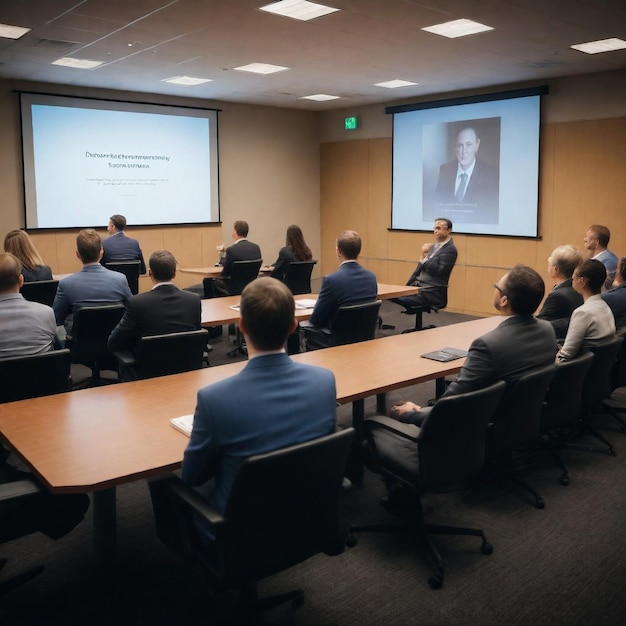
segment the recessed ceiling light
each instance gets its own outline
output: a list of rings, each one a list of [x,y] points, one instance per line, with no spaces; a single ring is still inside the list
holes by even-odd
[[[340,10],[338,9],[305,0],[282,0],[260,7],[260,10],[303,21],[314,19]]]
[[[14,39],[18,39],[31,30],[30,28],[27,28],[5,24],[0,24],[0,37],[3,38]]]
[[[84,59],[80,59],[68,57],[64,57],[52,62],[53,65],[57,65],[75,68],[80,69],[91,69],[99,66],[104,63],[100,61],[95,61]]]
[[[616,38],[611,38],[607,39],[596,41],[573,45],[570,47],[572,48],[588,54],[594,54],[622,49],[626,49],[626,41]]]
[[[373,86],[377,86],[391,89],[408,86],[417,85],[420,83],[407,81],[399,79],[394,80],[386,81],[385,82],[377,83]]]
[[[317,101],[327,101],[341,98],[338,96],[331,95],[325,94],[313,94],[315,95],[304,96],[299,99],[307,99]]]
[[[237,67],[233,68],[236,70],[243,71],[260,74],[271,74],[290,69],[287,67],[262,63],[252,63],[247,65]]]
[[[212,79],[192,77],[188,76],[177,76],[166,79],[162,79],[162,82],[166,82],[176,84],[188,86],[193,86],[209,82],[212,82]]]
[[[460,19],[443,23],[420,29],[422,30],[450,38],[455,38],[472,34],[493,30],[493,27],[490,27],[483,24],[466,19]]]

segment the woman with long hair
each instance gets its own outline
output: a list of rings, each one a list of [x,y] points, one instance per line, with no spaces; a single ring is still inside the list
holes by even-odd
[[[304,239],[302,231],[298,225],[292,225],[287,228],[286,235],[286,246],[280,249],[277,261],[274,263],[271,276],[284,282],[286,272],[293,261],[312,261],[312,254]]]
[[[30,282],[46,280],[52,280],[52,275],[51,268],[45,264],[36,249],[30,237],[26,231],[17,229],[9,232],[4,239],[4,251],[12,254],[19,259],[22,265],[22,273],[25,282]]]

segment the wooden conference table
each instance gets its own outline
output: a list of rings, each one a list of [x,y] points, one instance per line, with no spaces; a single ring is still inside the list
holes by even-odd
[[[93,492],[94,544],[97,557],[103,561],[114,558],[116,541],[116,517],[115,486],[169,472],[180,467],[188,438],[170,426],[168,418],[193,413],[198,389],[239,372],[245,365],[245,360],[234,363],[170,376],[94,388],[9,403],[0,404],[0,437],[18,454],[52,493]],[[464,358],[446,363],[420,358],[421,354],[447,347],[467,349],[472,340],[497,326],[502,319],[496,316],[408,334],[395,335],[366,342],[295,355],[296,361],[328,367],[335,373],[338,402],[345,403],[456,373],[464,362]]]

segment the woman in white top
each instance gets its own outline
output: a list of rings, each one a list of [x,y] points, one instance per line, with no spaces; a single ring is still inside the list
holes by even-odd
[[[583,296],[584,303],[573,311],[568,331],[563,345],[557,354],[557,361],[573,359],[590,347],[598,344],[615,335],[616,328],[613,314],[609,306],[602,300],[600,293],[606,278],[606,269],[600,261],[589,259],[581,264],[574,272],[572,285],[575,290]]]

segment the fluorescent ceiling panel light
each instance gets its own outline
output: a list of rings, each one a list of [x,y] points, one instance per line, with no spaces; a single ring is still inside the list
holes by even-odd
[[[480,23],[465,19],[459,19],[451,21],[420,29],[422,30],[450,38],[455,38],[487,31],[493,30],[493,28]]]
[[[306,96],[299,98],[302,99],[307,99],[317,101],[327,101],[341,98],[338,96],[331,95],[325,94],[315,94],[313,95]]]
[[[66,57],[64,57],[52,62],[53,65],[57,65],[75,68],[80,69],[91,69],[99,66],[104,63],[100,61],[96,61]]]
[[[394,79],[396,80],[392,80],[374,84],[374,86],[377,86],[385,88],[393,89],[407,86],[418,85],[419,83],[407,81],[399,79]]]
[[[27,28],[5,24],[0,24],[0,37],[10,39],[18,39],[31,30],[30,28]]]
[[[338,9],[305,0],[282,0],[260,7],[260,10],[303,21],[314,19],[340,10]]]
[[[187,76],[176,76],[166,79],[162,79],[162,82],[166,82],[176,84],[188,86],[193,86],[209,82],[212,82],[212,79],[200,78],[193,77]]]
[[[290,69],[287,67],[262,63],[252,63],[247,65],[236,67],[233,69],[237,70],[266,75],[283,71]]]
[[[573,45],[570,47],[572,48],[588,54],[594,54],[622,49],[626,49],[626,41],[616,38],[611,38],[607,39],[596,41]]]

